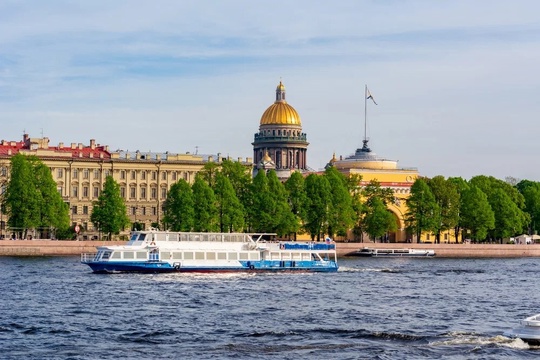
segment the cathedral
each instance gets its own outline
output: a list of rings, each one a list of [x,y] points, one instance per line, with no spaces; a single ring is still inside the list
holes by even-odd
[[[254,153],[254,176],[260,170],[265,170],[274,169],[281,180],[285,180],[290,177],[291,173],[294,171],[304,172],[308,170],[306,153],[308,145],[306,134],[302,132],[302,126],[300,117],[295,109],[287,103],[285,87],[281,81],[276,89],[276,95],[275,102],[267,108],[260,119],[259,132],[254,135],[253,149]]]

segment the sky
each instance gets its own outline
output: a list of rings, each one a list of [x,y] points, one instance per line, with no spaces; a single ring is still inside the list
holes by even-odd
[[[366,84],[378,105],[367,103],[367,133],[371,149],[381,157],[398,161],[398,167],[417,168],[422,176],[460,176],[466,179],[479,175],[540,181],[539,151],[540,117],[540,2],[536,0],[447,0],[342,0],[333,2],[313,0],[236,1],[140,0],[49,1],[0,0],[0,139],[21,141],[24,131],[32,137],[48,136],[51,145],[75,143],[89,144],[90,139],[116,150],[211,154],[245,158],[254,156],[252,144],[262,113],[275,101],[275,89],[281,79],[286,87],[288,103],[299,112],[309,144],[307,155],[309,167],[319,171],[335,155],[347,157],[362,145],[364,134],[364,91]]]

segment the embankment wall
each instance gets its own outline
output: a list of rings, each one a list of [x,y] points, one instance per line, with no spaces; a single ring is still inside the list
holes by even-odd
[[[337,243],[337,248],[338,256],[344,256],[363,247],[367,247],[389,249],[407,248],[424,249],[434,249],[437,257],[468,257],[501,258],[524,257],[540,257],[540,244],[524,245],[498,244],[438,244],[394,243],[354,243]],[[111,245],[122,245],[127,243],[124,241],[62,241],[40,240],[0,240],[0,256],[40,256],[79,255],[82,253],[91,253],[96,252],[96,246]]]

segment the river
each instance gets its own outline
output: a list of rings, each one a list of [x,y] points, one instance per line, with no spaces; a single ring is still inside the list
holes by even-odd
[[[341,359],[530,359],[540,357],[540,347],[529,347],[525,342],[504,337],[503,332],[518,325],[520,319],[540,312],[539,258],[499,259],[401,258],[388,259],[370,258],[339,259],[340,271],[327,274],[270,273],[206,274],[125,274],[95,275],[75,257],[0,257],[0,359]]]

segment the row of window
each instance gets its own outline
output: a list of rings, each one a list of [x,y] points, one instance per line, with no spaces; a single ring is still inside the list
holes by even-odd
[[[158,187],[151,187],[149,192],[150,200],[156,200],[158,195]],[[140,190],[138,200],[147,200],[147,187],[140,187]],[[90,198],[90,186],[83,186],[81,189],[83,198]],[[73,185],[71,188],[71,197],[79,198],[79,186]],[[129,187],[129,200],[137,199],[136,187]],[[92,198],[97,199],[100,193],[100,189],[97,185],[92,188]],[[160,195],[162,200],[166,198],[168,189],[165,187],[161,187]],[[127,199],[126,194],[126,187],[120,187],[120,194],[122,198]],[[61,186],[57,188],[60,195],[63,195],[63,188]]]
[[[81,174],[83,179],[90,179],[91,169],[79,169],[75,168],[71,170],[72,178],[77,180]],[[148,171],[144,170],[140,172],[140,180],[145,180],[150,179],[156,181],[158,177],[158,171]],[[119,174],[120,180],[126,180],[129,173],[130,180],[136,180],[138,171],[132,170],[120,170]],[[57,178],[61,180],[64,176],[65,169],[61,168],[56,169]],[[101,179],[101,170],[97,169],[92,170],[93,175],[93,179]],[[178,172],[174,171],[170,172],[170,176],[172,181],[178,181]],[[161,174],[161,180],[167,180],[169,176],[169,172],[163,171]],[[183,176],[184,180],[189,181],[189,173],[184,171]],[[104,177],[111,175],[111,170],[108,169],[104,170]],[[2,167],[2,170],[7,174],[7,169]]]
[[[149,215],[156,216],[157,214],[157,208],[156,206],[148,207],[143,206],[141,207],[140,208],[140,214],[138,214],[138,211],[139,207],[133,205],[130,209],[130,213],[131,215],[143,215],[141,216]],[[74,216],[79,214],[79,207],[75,205],[71,207],[71,212]],[[82,215],[89,215],[89,206],[85,205],[83,205],[81,211],[82,209]]]

